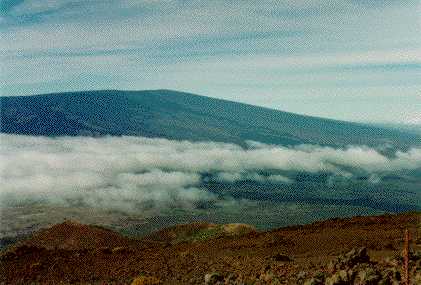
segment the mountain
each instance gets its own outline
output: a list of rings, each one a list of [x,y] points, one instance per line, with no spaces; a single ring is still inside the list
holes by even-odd
[[[88,91],[26,96],[10,96],[0,97],[1,115],[1,133],[52,136],[74,136],[78,135],[99,136],[103,135],[159,137],[170,139],[198,141],[215,141],[235,143],[244,145],[245,141],[250,140],[271,144],[294,145],[303,143],[336,146],[361,144],[371,146],[387,145],[405,149],[414,144],[421,145],[421,135],[407,133],[396,130],[360,124],[300,115],[276,110],[186,93],[167,90],[135,91],[123,91],[108,90],[104,91]]]
[[[373,126],[384,128],[393,129],[406,132],[406,133],[410,133],[418,135],[421,135],[421,124],[419,123],[406,124],[404,123],[385,123],[381,124],[380,123],[376,124],[373,124]]]
[[[69,250],[82,250],[109,247],[126,246],[130,245],[129,241],[117,233],[102,227],[96,226],[90,226],[79,223],[79,222],[68,220],[60,224],[57,224],[47,229],[40,230],[29,239],[25,241],[24,245],[28,247],[33,247],[44,248],[48,250],[58,249]]]

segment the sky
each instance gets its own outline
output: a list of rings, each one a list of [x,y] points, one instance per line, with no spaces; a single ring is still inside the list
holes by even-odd
[[[78,90],[111,89],[139,90],[152,89],[172,89],[278,109],[303,114],[353,121],[421,124],[421,1],[307,0],[264,1],[174,0],[86,0],[82,1],[58,0],[0,0],[0,28],[1,96],[27,95]]]

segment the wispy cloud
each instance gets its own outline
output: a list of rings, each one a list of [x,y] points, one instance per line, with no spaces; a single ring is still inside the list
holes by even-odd
[[[82,89],[112,88],[117,89],[146,89],[161,88],[186,90],[202,94],[293,111],[297,111],[297,103],[310,105],[317,98],[333,93],[355,107],[354,115],[307,107],[302,111],[309,114],[355,120],[366,116],[368,120],[404,121],[401,114],[413,105],[415,92],[420,86],[416,79],[420,67],[419,1],[218,1],[147,1],[69,1],[6,0],[2,2],[0,26],[2,37],[0,41],[2,95],[14,95]],[[374,89],[364,98],[371,103],[369,96],[406,96],[412,98],[411,103],[399,106],[387,100],[383,103],[397,111],[392,114],[376,113],[358,113],[360,98],[355,97],[354,89],[364,92],[368,86]],[[340,109],[340,104],[333,100],[329,110]],[[86,75],[92,80],[82,80],[80,74]],[[396,88],[400,90],[399,94],[394,93]]]

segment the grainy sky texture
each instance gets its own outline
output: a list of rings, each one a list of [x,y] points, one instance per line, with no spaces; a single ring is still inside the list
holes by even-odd
[[[420,1],[363,1],[359,0],[323,1],[314,0],[258,1],[120,0],[81,1],[61,0],[1,0],[0,25],[1,95],[25,95],[74,90],[103,89],[174,89],[310,115],[357,121],[421,123],[421,64]]]

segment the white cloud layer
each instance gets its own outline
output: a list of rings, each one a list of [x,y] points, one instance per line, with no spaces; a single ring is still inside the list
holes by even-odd
[[[421,149],[414,148],[405,152],[397,151],[393,157],[386,157],[375,150],[364,146],[350,146],[344,149],[337,149],[312,145],[303,145],[292,148],[273,146],[250,142],[247,150],[237,145],[211,142],[174,141],[139,137],[105,137],[101,138],[79,137],[68,137],[54,138],[8,135],[2,134],[0,138],[0,178],[1,182],[0,195],[2,204],[17,203],[24,201],[41,201],[55,203],[78,203],[93,207],[131,211],[147,207],[196,207],[200,203],[217,200],[216,196],[203,188],[204,174],[209,174],[214,181],[229,183],[245,180],[283,184],[294,183],[293,178],[283,174],[289,171],[301,171],[313,173],[328,172],[349,179],[354,171],[367,174],[374,183],[380,183],[382,174],[405,170],[421,169]]]

